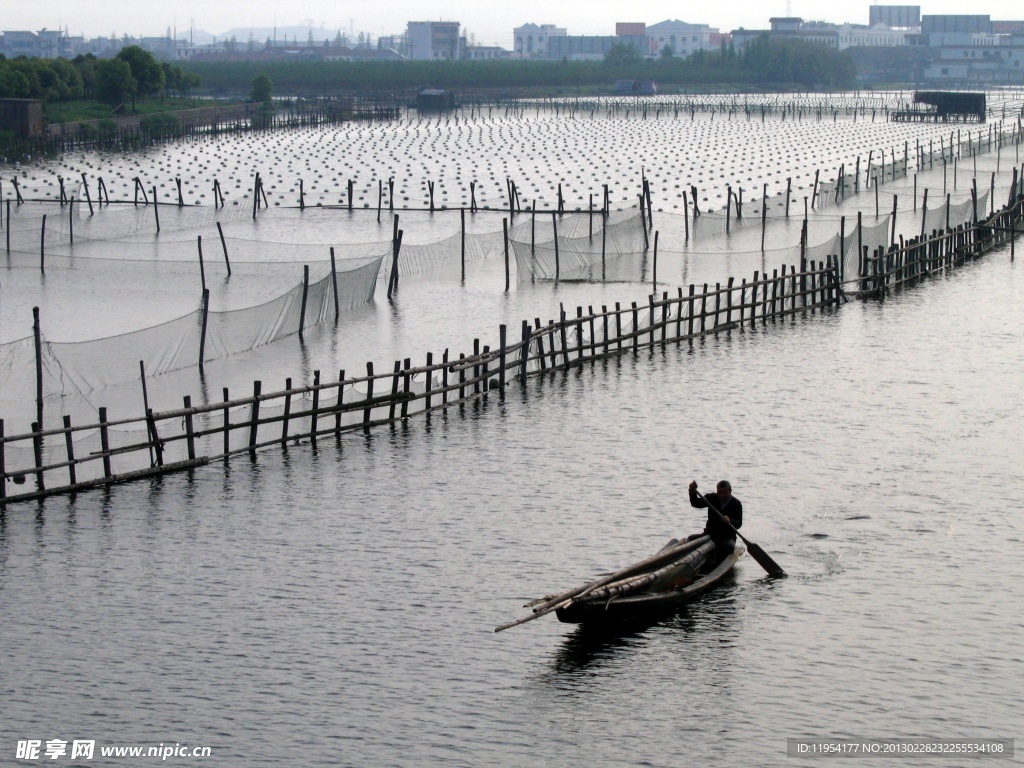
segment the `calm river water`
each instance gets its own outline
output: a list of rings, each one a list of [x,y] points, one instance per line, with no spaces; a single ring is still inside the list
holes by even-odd
[[[0,519],[0,763],[12,764],[18,739],[95,739],[98,745],[177,743],[212,747],[206,766],[785,765],[787,737],[1021,737],[1024,474],[1020,436],[1024,431],[1024,276],[1004,248],[957,272],[880,302],[850,303],[839,311],[618,359],[510,388],[506,395],[369,435],[322,441],[155,482],[10,508]],[[494,626],[523,614],[523,601],[571,586],[649,554],[669,539],[701,528],[701,514],[686,503],[685,486],[694,477],[706,488],[727,476],[747,508],[744,531],[788,570],[790,578],[770,583],[752,559],[743,559],[734,580],[675,618],[616,638],[593,638],[550,617],[497,635]],[[951,761],[921,759],[910,764],[948,766]]]

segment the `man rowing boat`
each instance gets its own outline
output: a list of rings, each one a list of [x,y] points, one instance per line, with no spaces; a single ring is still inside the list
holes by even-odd
[[[733,529],[739,529],[742,525],[742,502],[732,495],[731,484],[725,480],[718,482],[716,492],[706,494],[703,498],[697,493],[697,481],[692,481],[689,486],[689,495],[691,506],[698,508],[708,508],[709,504],[721,513],[728,525],[717,515],[709,509],[707,521],[704,533],[710,535],[720,553],[729,553],[735,548],[736,534]]]

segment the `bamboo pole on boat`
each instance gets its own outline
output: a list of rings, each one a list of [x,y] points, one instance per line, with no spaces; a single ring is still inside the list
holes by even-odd
[[[615,572],[584,586],[560,594],[546,600],[535,607],[533,614],[495,628],[496,633],[541,617],[569,604],[575,598],[582,597],[595,590],[619,580],[644,569],[666,562],[698,547],[709,540],[705,535],[693,540],[681,543],[669,549],[664,549],[653,556]]]

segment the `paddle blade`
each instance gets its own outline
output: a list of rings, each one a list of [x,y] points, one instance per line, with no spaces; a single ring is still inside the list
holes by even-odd
[[[748,554],[772,577],[786,577],[787,575],[783,569],[757,544],[747,541]]]

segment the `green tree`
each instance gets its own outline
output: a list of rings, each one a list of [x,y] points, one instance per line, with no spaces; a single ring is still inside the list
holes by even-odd
[[[198,88],[202,85],[202,81],[198,75],[193,73],[184,73],[181,83],[182,89],[181,94],[185,96],[189,95],[194,90]]]
[[[662,59],[669,59],[673,58],[673,52],[672,48],[670,44],[666,44],[661,50],[660,55]]]
[[[807,88],[823,87],[828,88],[848,88],[854,85],[856,74],[856,68],[852,58],[847,52],[838,52],[819,44],[793,39],[772,39],[767,36],[762,36],[748,45],[743,61],[744,69],[749,79],[758,82],[770,82],[776,84],[798,84]]]
[[[50,60],[48,64],[55,73],[59,83],[60,96],[62,100],[77,100],[84,97],[84,83],[80,71],[69,60],[59,58]]]
[[[30,94],[30,83],[23,73],[13,66],[9,61],[0,62],[0,98],[28,98]]]
[[[250,98],[252,101],[266,103],[271,102],[273,86],[270,78],[265,74],[261,73],[254,78],[251,85],[251,93]]]
[[[36,59],[40,79],[43,89],[41,97],[46,101],[51,102],[66,101],[82,98],[83,88],[81,76],[76,68],[68,61],[64,59]]]
[[[119,58],[98,61],[95,70],[95,97],[99,100],[114,106],[121,104],[136,91],[137,84],[127,63]]]
[[[164,96],[169,95],[172,91],[176,91],[180,90],[180,81],[184,74],[181,69],[167,62],[162,62],[161,65],[164,75]]]
[[[43,90],[43,85],[40,81],[38,68],[32,60],[24,56],[20,56],[9,62],[12,69],[20,74],[28,84],[28,89],[25,96],[29,98],[42,98]]]
[[[635,46],[624,44],[614,44],[604,56],[605,63],[615,66],[635,65],[642,61],[639,50]]]
[[[86,98],[94,98],[96,77],[96,64],[98,60],[92,53],[77,56],[71,61],[77,69],[82,80],[83,88],[83,96]]]
[[[163,69],[151,53],[136,45],[132,45],[122,49],[117,55],[117,59],[128,64],[132,77],[136,84],[136,92],[141,96],[146,96],[158,94],[163,91],[165,86]]]
[[[164,72],[165,86],[165,95],[171,95],[172,92],[180,96],[185,96],[193,89],[201,84],[199,77],[193,74],[184,72],[181,67],[165,62],[160,65]]]

